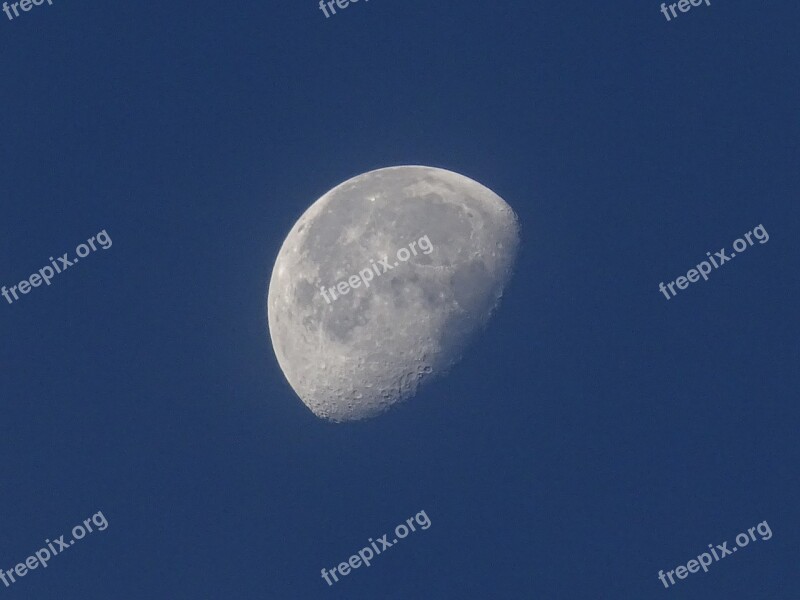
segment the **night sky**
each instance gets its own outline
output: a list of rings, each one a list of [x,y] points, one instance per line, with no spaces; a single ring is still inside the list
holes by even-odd
[[[667,21],[656,1],[499,3],[362,0],[327,18],[314,1],[130,3],[51,0],[10,20],[0,12],[0,286],[13,287],[104,230],[112,242],[10,303],[0,296],[0,570],[8,570],[100,511],[108,523],[1,590],[0,598],[89,600],[530,599],[659,599],[796,600],[800,583],[799,371],[800,59],[798,2],[710,1]],[[369,422],[335,425],[316,418],[294,394],[275,360],[266,324],[266,288],[279,247],[297,218],[325,191],[360,172],[400,164],[431,165],[465,174],[498,193],[519,215],[523,240],[515,274],[494,317],[453,370],[406,404]],[[319,576],[422,510],[432,522],[331,587]],[[657,576],[765,521],[774,532],[666,589]],[[770,235],[669,300],[658,290],[759,225]]]

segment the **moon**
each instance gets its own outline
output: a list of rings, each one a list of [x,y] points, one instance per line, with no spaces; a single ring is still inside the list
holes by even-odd
[[[486,325],[512,274],[519,244],[519,222],[514,212],[502,198],[476,181],[451,171],[425,166],[397,166],[370,171],[341,183],[313,203],[292,227],[278,254],[269,285],[267,308],[270,337],[279,365],[295,393],[316,416],[336,423],[369,419],[414,396],[422,385],[446,373],[461,357],[472,336]]]

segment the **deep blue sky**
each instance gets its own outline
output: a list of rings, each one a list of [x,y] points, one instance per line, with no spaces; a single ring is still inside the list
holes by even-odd
[[[55,0],[9,22],[0,12],[0,193],[0,285],[11,286],[104,228],[114,243],[11,305],[0,298],[0,473],[0,568],[6,570],[99,510],[111,523],[7,589],[0,585],[0,598],[99,600],[184,599],[592,599],[707,598],[795,600],[800,582],[798,231],[800,227],[800,59],[797,2],[714,1],[667,23],[654,1],[497,3],[365,0],[326,20],[314,2],[94,2]],[[266,330],[265,289],[280,243],[298,216],[327,189],[360,172],[397,164],[424,164],[456,170],[494,189],[517,211],[523,225],[523,246],[516,274],[491,325],[451,374],[405,407],[363,425],[334,426],[318,420],[296,398],[278,369]],[[329,589],[319,575],[421,509],[433,524]],[[765,519],[775,535],[665,590],[656,577]],[[761,223],[771,238],[668,301],[656,289]]]

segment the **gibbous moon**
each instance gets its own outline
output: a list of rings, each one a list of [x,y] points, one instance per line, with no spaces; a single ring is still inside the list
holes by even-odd
[[[316,416],[336,422],[355,421],[372,417],[415,395],[420,385],[446,372],[460,357],[472,334],[486,324],[510,277],[519,245],[519,225],[513,210],[494,192],[469,178],[447,170],[421,166],[399,166],[370,171],[339,184],[312,204],[291,229],[279,252],[270,280],[267,305],[270,336],[280,367],[297,395]]]

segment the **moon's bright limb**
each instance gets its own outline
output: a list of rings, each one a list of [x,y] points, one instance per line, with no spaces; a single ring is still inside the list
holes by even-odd
[[[487,322],[510,276],[519,243],[519,225],[513,210],[495,193],[471,179],[443,169],[420,166],[401,166],[375,170],[347,180],[321,197],[301,216],[284,241],[273,269],[267,302],[270,334],[277,359],[290,385],[316,416],[338,422],[369,418],[414,395],[421,381],[439,375],[457,361],[471,334]],[[366,288],[363,281],[332,298],[321,293],[371,267],[376,275]],[[427,253],[418,251],[404,262],[397,260],[398,251],[427,236],[433,249]],[[374,266],[387,256],[389,268]]]

